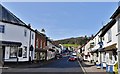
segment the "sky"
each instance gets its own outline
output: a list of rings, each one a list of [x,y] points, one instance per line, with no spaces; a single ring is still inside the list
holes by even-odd
[[[65,38],[78,37],[87,35],[90,36],[93,34],[95,35],[100,29],[110,21],[110,16],[114,13],[118,6],[118,3],[116,2],[5,2],[1,4],[4,6],[13,13],[19,18],[27,24],[31,23],[30,24],[32,25],[33,29],[38,29],[39,31],[44,28],[46,31],[46,35],[52,39],[54,40],[65,39]]]

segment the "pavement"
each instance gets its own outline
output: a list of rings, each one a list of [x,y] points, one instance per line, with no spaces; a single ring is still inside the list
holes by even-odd
[[[44,61],[40,61],[36,63],[26,62],[13,63],[12,62],[8,63],[6,63],[5,62],[4,67],[1,68],[7,68],[5,69],[10,68],[33,68],[38,66],[42,66],[46,64],[48,64],[56,60],[57,59],[50,59],[52,60]]]
[[[93,63],[82,61],[81,63],[79,60],[79,62],[83,69],[84,73],[85,74],[102,74],[100,73],[105,74],[109,74],[105,71],[107,70],[101,69],[100,68],[98,69]]]

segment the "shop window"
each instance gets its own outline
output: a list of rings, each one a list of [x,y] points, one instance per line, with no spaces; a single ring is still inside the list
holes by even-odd
[[[27,58],[27,48],[28,47],[24,46],[23,53],[23,57],[26,58]]]
[[[16,58],[17,56],[17,47],[10,47],[10,58]]]

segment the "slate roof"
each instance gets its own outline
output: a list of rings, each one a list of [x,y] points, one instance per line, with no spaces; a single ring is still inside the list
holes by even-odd
[[[14,25],[23,26],[33,31],[35,31],[31,28],[29,28],[31,27],[27,25],[17,17],[3,6],[0,4],[0,21],[7,23],[13,24]]]

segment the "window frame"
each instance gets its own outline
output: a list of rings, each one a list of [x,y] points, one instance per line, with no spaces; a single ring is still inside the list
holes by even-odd
[[[112,32],[110,28],[107,33],[108,35],[108,42],[107,43],[111,42],[112,40]]]
[[[32,39],[34,39],[34,34],[32,32]]]
[[[28,30],[24,29],[24,36],[27,37],[27,31]]]
[[[5,25],[0,25],[0,33],[5,33]]]

